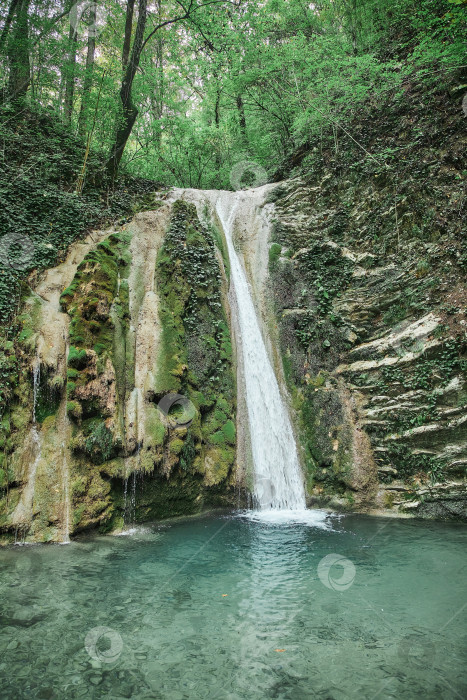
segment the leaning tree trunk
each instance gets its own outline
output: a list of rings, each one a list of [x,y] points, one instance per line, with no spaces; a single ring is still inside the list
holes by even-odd
[[[147,17],[147,0],[139,0],[139,10],[138,20],[134,42],[129,63],[127,67],[124,75],[120,92],[120,117],[114,143],[109,156],[106,166],[108,176],[113,180],[117,173],[118,169],[125,147],[130,136],[135,122],[138,115],[138,110],[132,99],[132,91],[133,83],[140,60],[144,42],[144,34]]]
[[[86,64],[85,73],[81,98],[81,104],[78,125],[78,131],[80,136],[84,136],[86,129],[86,117],[88,109],[88,103],[92,85],[95,54],[96,42],[94,33],[92,29],[96,21],[96,5],[90,5],[90,24],[91,30],[89,31],[88,40]]]
[[[122,63],[124,71],[127,68],[130,54],[131,40],[133,21],[134,10],[135,0],[127,0],[126,18],[125,27],[124,42],[122,56]]]
[[[4,26],[0,35],[0,51],[1,53],[7,41],[11,26],[19,1],[20,0],[11,0],[8,11]]]
[[[215,125],[218,130],[220,126],[220,108],[221,94],[221,90],[217,82],[216,96],[214,108]],[[222,162],[221,152],[218,144],[217,143],[215,154],[215,164],[218,170],[221,166]]]
[[[162,33],[159,33],[156,37],[156,44],[154,57],[156,70],[156,89],[150,94],[151,110],[155,118],[155,131],[153,138],[158,148],[160,148],[162,135],[161,125],[161,121],[163,113],[164,101],[164,85],[163,62],[163,40]]]
[[[65,94],[65,118],[68,123],[71,123],[73,105],[75,82],[76,57],[78,36],[76,28],[74,28],[70,23],[69,42],[70,47],[68,61],[66,67],[66,73],[65,77],[66,81]]]
[[[31,78],[30,71],[29,41],[28,13],[30,0],[18,0],[15,7],[12,6],[16,16],[9,21],[13,21],[13,28],[8,41],[9,77],[8,93],[9,99],[14,100],[19,99],[25,96],[29,87]]]

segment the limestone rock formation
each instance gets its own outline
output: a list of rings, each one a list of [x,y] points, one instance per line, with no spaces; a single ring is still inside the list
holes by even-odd
[[[453,220],[452,248],[435,233],[430,241],[413,234],[413,214],[395,220],[394,207],[387,209],[388,188],[369,188],[368,182],[344,182],[328,173],[318,183],[315,177],[285,181],[271,194],[275,202],[275,224],[269,255],[274,301],[287,380],[296,407],[309,482],[310,503],[337,508],[393,512],[454,519],[466,517],[467,415],[466,345],[467,316],[464,268],[452,264],[452,249],[462,256],[455,244],[459,222]],[[374,220],[380,221],[380,235],[374,235]]]
[[[21,379],[4,414],[2,424],[4,482],[0,502],[0,526],[4,541],[66,541],[70,535],[88,528],[119,529],[132,522],[196,512],[209,505],[231,504],[235,495],[235,389],[228,312],[225,305],[227,281],[222,256],[216,246],[213,231],[201,225],[194,206],[182,202],[160,203],[157,211],[141,212],[124,229],[95,233],[70,249],[65,263],[45,273],[34,294],[25,301],[21,319],[25,328],[21,336]],[[183,396],[192,412],[188,421],[178,400],[164,412],[157,405],[164,396]]]
[[[429,241],[412,236],[413,217],[394,219],[385,189],[368,192],[365,184],[328,175],[298,178],[257,189],[254,193],[178,190],[163,194],[122,229],[96,232],[71,247],[64,262],[31,282],[35,289],[24,301],[19,318],[23,328],[17,346],[4,349],[19,362],[19,378],[0,422],[0,529],[2,541],[62,541],[90,527],[117,531],[135,522],[197,512],[209,506],[246,504],[246,491],[251,485],[251,462],[241,353],[236,352],[235,300],[229,295],[229,261],[222,226],[215,207],[219,197],[238,197],[233,242],[244,264],[269,357],[292,416],[307,488],[308,504],[335,509],[459,519],[466,518],[467,493],[465,475],[467,460],[466,296],[461,253],[458,268],[444,250],[438,236]],[[380,233],[375,235],[374,221],[381,221]]]

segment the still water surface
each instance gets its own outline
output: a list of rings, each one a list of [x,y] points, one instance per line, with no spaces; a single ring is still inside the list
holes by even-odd
[[[237,515],[219,515],[155,525],[125,536],[82,539],[65,546],[26,546],[0,551],[0,695],[1,699],[126,698],[162,700],[260,698],[340,700],[346,698],[467,698],[466,659],[466,527],[459,525],[355,516],[331,517],[316,512],[308,523],[263,522]]]

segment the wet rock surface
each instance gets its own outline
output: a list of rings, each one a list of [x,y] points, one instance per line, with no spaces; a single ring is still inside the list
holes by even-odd
[[[449,233],[453,244],[428,234],[417,236],[411,228],[395,221],[394,206],[388,207],[388,190],[340,179],[328,172],[325,176],[310,175],[281,183],[271,197],[275,202],[275,222],[270,251],[270,271],[275,308],[288,384],[294,400],[309,481],[310,502],[344,508],[371,511],[385,509],[427,517],[462,519],[467,517],[466,465],[467,456],[466,329],[465,272],[456,247],[459,222],[453,218]],[[380,235],[372,234],[375,219],[381,222]],[[412,200],[418,183],[410,183]]]
[[[210,230],[199,223],[195,207],[181,202],[159,203],[157,211],[141,213],[120,230],[97,232],[71,248],[64,263],[46,272],[33,295],[25,300],[21,318],[25,327],[18,350],[22,368],[21,378],[0,427],[4,450],[0,505],[0,529],[3,541],[67,541],[69,535],[91,528],[118,529],[134,522],[196,512],[212,504],[229,505],[233,496],[235,452],[235,391],[223,261]],[[183,396],[192,412],[185,421],[184,407],[175,402],[172,411],[163,412],[157,407],[164,396]]]

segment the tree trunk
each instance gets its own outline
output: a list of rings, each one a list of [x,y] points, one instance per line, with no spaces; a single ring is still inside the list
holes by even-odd
[[[128,0],[127,4],[126,17],[124,40],[123,50],[122,55],[122,63],[124,71],[127,67],[128,63],[130,54],[131,40],[133,21],[135,0]]]
[[[215,124],[217,128],[219,128],[220,122],[220,98],[221,96],[219,88],[217,90],[216,97],[214,113],[215,113]]]
[[[126,144],[131,133],[138,114],[138,109],[134,104],[132,98],[132,89],[134,80],[139,64],[143,47],[144,39],[144,34],[147,18],[147,0],[139,0],[138,19],[135,38],[129,62],[124,75],[120,91],[121,110],[119,122],[113,147],[112,148],[106,166],[108,175],[111,179],[115,178]]]
[[[29,30],[28,25],[28,13],[30,0],[18,0],[14,10],[15,14],[14,22],[12,32],[8,42],[9,74],[9,82],[8,93],[11,100],[19,99],[25,96],[30,84]],[[12,10],[13,2],[10,10]]]
[[[357,56],[358,54],[359,22],[359,9],[358,5],[357,0],[351,0],[349,7],[349,14],[350,36],[354,55]]]
[[[2,51],[4,46],[5,46],[10,29],[11,25],[19,0],[11,0],[7,16],[5,20],[5,24],[0,37],[0,52]]]
[[[237,95],[236,102],[239,115],[239,119],[240,131],[243,139],[246,144],[248,143],[246,128],[246,120],[243,100],[241,95]]]
[[[157,147],[160,149],[162,136],[161,123],[161,119],[163,114],[164,100],[163,48],[164,46],[162,33],[158,33],[156,36],[155,54],[154,55],[156,67],[156,89],[150,94],[151,106],[151,110],[157,121],[155,128],[155,132],[152,139],[157,143]],[[157,6],[160,20],[160,2]]]
[[[71,123],[73,105],[75,81],[76,56],[78,35],[76,30],[70,23],[69,37],[70,51],[66,69],[65,108],[65,118],[67,123]]]
[[[81,99],[81,103],[78,126],[78,131],[81,136],[84,136],[86,129],[86,116],[88,108],[88,103],[92,85],[95,54],[96,42],[93,30],[91,30],[88,35],[88,41],[85,74]],[[93,27],[96,21],[96,5],[90,5],[90,26]]]

